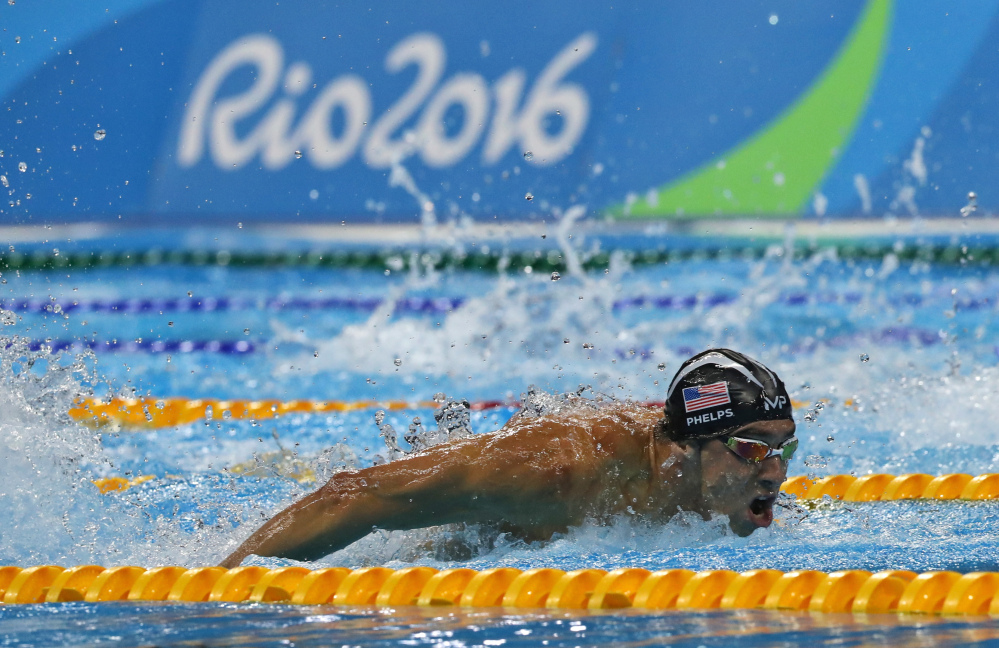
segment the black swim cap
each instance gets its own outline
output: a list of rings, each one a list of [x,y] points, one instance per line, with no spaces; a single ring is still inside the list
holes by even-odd
[[[765,420],[792,419],[792,404],[783,383],[772,371],[757,361],[735,351],[721,348],[706,350],[684,362],[671,382],[666,397],[665,410],[670,436],[676,440],[719,436],[749,423]]]

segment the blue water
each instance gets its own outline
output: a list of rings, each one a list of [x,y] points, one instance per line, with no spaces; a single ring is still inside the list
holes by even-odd
[[[632,610],[602,612],[473,610],[343,608],[221,604],[99,604],[70,603],[5,608],[0,622],[7,636],[1,645],[82,645],[123,646],[146,645],[280,646],[623,646],[667,645],[696,647],[761,646],[863,646],[994,645],[999,639],[999,620],[980,617],[955,618],[885,615],[814,614],[754,610],[732,611],[665,611],[653,614]]]
[[[990,268],[905,262],[838,260],[830,254],[793,262],[776,252],[765,260],[686,262],[552,277],[538,273],[389,272],[352,270],[141,267],[19,273],[2,277],[0,299],[12,322],[0,327],[0,457],[6,468],[0,503],[0,564],[204,565],[218,562],[264,519],[316,486],[283,476],[274,461],[282,448],[320,475],[386,458],[372,409],[347,413],[299,414],[256,421],[222,419],[159,429],[88,429],[64,415],[73,398],[88,394],[230,399],[429,400],[438,392],[470,400],[518,401],[531,385],[553,394],[587,388],[584,395],[660,401],[668,380],[685,357],[706,346],[728,345],[765,361],[783,377],[793,398],[807,404],[795,411],[802,444],[790,474],[999,472],[996,323],[999,276]],[[480,645],[487,639],[525,645],[604,645],[609,639],[718,645],[765,643],[964,642],[993,637],[994,622],[928,619],[863,619],[757,613],[580,615],[459,611],[442,620],[439,612],[321,610],[264,606],[67,605],[0,608],[0,627],[7,643],[165,643],[204,639],[223,645],[279,642],[381,645]],[[317,565],[581,567],[842,569],[999,570],[995,503],[919,502],[852,504],[825,502],[809,508],[787,503],[778,512],[779,523],[748,538],[733,537],[722,520],[678,519],[662,527],[622,518],[609,527],[589,523],[547,543],[525,544],[483,529],[450,527],[406,532],[377,531]],[[119,494],[99,495],[91,478],[148,475],[156,478]],[[433,409],[416,407],[384,415],[401,437],[415,417],[434,429]],[[478,434],[498,429],[515,409],[472,412],[471,427]],[[229,469],[255,460],[265,477],[236,476]],[[251,558],[249,562],[277,566],[293,561]],[[445,549],[455,544],[465,547],[460,561]],[[51,355],[44,344],[68,347]]]

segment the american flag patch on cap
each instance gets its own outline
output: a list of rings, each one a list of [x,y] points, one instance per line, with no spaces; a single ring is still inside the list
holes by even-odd
[[[708,385],[684,388],[683,395],[685,410],[688,413],[708,408],[731,403],[727,386],[727,382],[721,381]]]

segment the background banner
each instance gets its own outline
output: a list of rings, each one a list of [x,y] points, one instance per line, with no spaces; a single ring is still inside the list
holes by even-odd
[[[118,222],[227,224],[236,221],[329,222],[412,222],[472,218],[477,221],[536,219],[576,204],[622,219],[729,217],[821,218],[960,215],[971,191],[978,192],[979,216],[999,207],[992,185],[999,172],[999,1],[886,0],[657,2],[527,1],[476,4],[463,1],[348,3],[197,0],[115,0],[102,3],[22,1],[0,6],[0,171],[6,200],[0,207],[0,223]]]

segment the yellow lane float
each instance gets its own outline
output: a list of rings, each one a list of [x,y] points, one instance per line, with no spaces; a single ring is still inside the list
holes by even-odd
[[[800,476],[789,478],[780,489],[802,500],[817,501],[827,496],[832,499],[853,502],[867,502],[918,499],[957,500],[990,500],[999,499],[999,474],[985,474],[974,477],[966,474],[949,474],[936,477],[924,474],[888,475],[884,473],[859,477],[848,475],[835,475],[817,479]],[[122,491],[155,479],[152,475],[144,475],[135,478],[111,477],[93,480],[94,485],[104,494]],[[304,483],[314,482],[315,478],[311,471],[298,465],[298,472],[288,472],[286,476]],[[259,475],[232,469],[231,473],[254,477]]]
[[[677,568],[653,572],[643,568],[585,569],[567,572],[549,568],[525,570],[502,567],[478,571],[462,568],[443,570],[420,566],[394,570],[380,566],[360,569],[285,567],[273,569],[258,566],[189,568],[170,566],[147,569],[135,566],[104,567],[95,565],[62,566],[45,565],[23,568],[15,566],[0,567],[0,601],[6,604],[121,601],[172,601],[396,607],[403,606],[444,606],[573,609],[765,609],[838,613],[895,613],[999,616],[999,572],[933,572],[844,570],[828,573],[813,570],[781,571],[763,568],[739,573],[728,570],[691,571]]]
[[[311,414],[333,412],[347,412],[370,409],[400,410],[413,409],[436,409],[440,404],[433,401],[389,401],[235,400],[144,397],[140,398],[80,399],[69,409],[71,417],[91,427],[113,426],[150,429],[185,425],[204,420],[263,419],[293,414]],[[500,408],[520,408],[519,402],[493,400],[472,402],[470,410],[479,411]],[[793,407],[801,409],[811,404],[803,401],[792,401]],[[642,405],[662,408],[663,402],[646,402]],[[843,403],[847,407],[855,406],[851,399]],[[822,399],[823,403],[829,404],[828,399]]]

